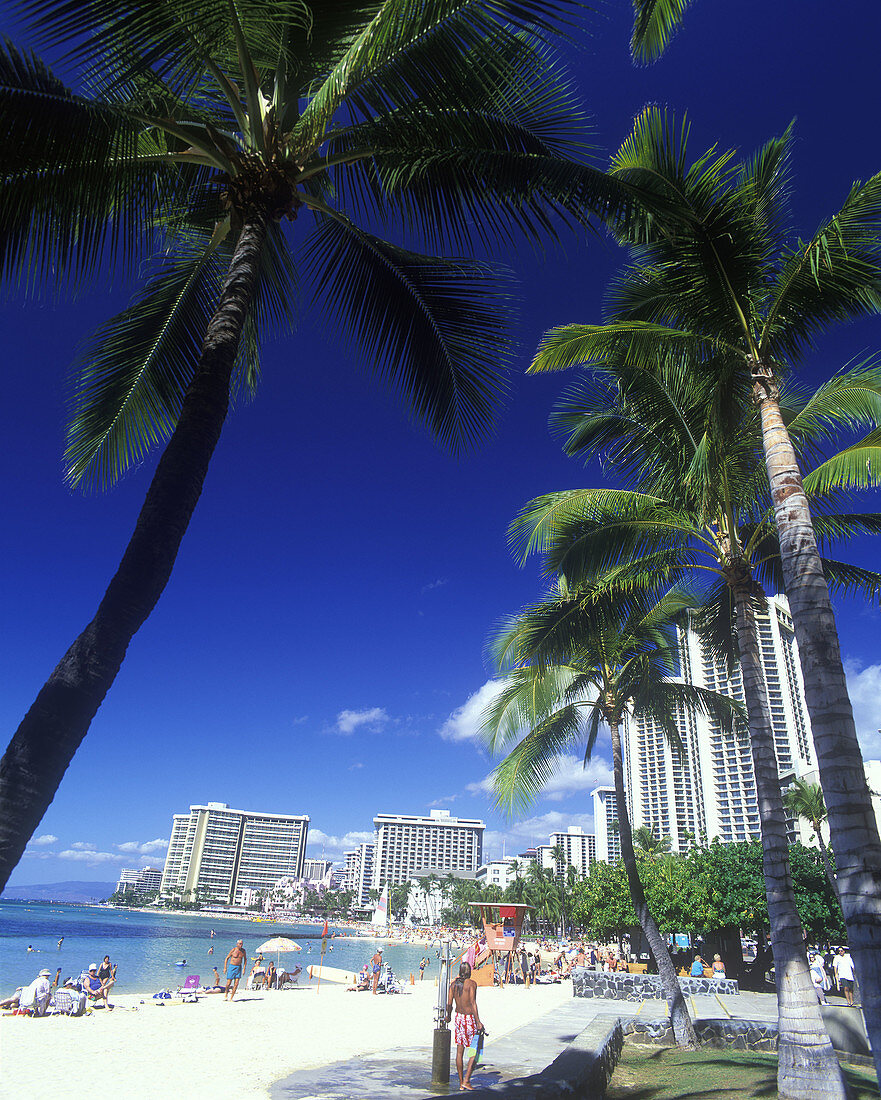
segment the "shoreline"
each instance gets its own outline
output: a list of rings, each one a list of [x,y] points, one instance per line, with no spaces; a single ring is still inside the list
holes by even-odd
[[[99,1066],[102,1079],[119,1095],[122,1082],[138,1082],[134,1092],[143,1100],[156,1100],[178,1094],[215,1100],[266,1100],[273,1084],[297,1071],[399,1047],[415,1047],[426,1051],[426,1086],[429,1082],[437,987],[434,981],[417,982],[403,995],[372,996],[329,984],[261,993],[242,990],[231,1004],[217,994],[200,997],[197,1004],[164,1003],[126,993],[113,998],[115,1011],[95,1010],[86,1018],[0,1017],[0,1040],[5,1058],[0,1097],[57,1097],[59,1068],[68,1082],[90,1080]],[[480,988],[479,1007],[492,1041],[571,999],[571,985]],[[34,1067],[53,1065],[53,1075],[42,1078]],[[359,1095],[355,1081],[352,1096]]]

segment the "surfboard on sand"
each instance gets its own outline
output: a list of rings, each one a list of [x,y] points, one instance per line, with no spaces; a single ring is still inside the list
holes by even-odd
[[[309,977],[313,981],[317,981],[320,972],[322,981],[326,981],[344,984],[354,984],[357,977],[357,972],[350,970],[346,970],[326,965],[322,967],[318,964],[312,964],[306,967],[306,971]]]

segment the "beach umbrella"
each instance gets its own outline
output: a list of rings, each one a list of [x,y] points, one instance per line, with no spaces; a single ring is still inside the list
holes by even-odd
[[[276,953],[276,966],[278,967],[279,956],[281,953],[296,952],[301,951],[301,948],[297,943],[290,939],[283,937],[275,937],[266,941],[255,950],[259,953]]]

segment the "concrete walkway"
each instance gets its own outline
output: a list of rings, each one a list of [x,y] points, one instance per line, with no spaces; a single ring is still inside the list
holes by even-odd
[[[597,999],[575,998],[495,1042],[490,1034],[485,1051],[471,1079],[477,1095],[523,1097],[559,1095],[536,1078],[572,1046],[572,1066],[588,1057],[592,1043],[599,1048],[617,1018],[625,1024],[634,1015],[655,1019],[666,1012],[666,1003],[655,1000],[635,1003]],[[459,1092],[455,1066],[455,1046],[451,1051],[450,1087],[431,1087],[431,1047],[428,1041],[424,1047],[393,1049],[296,1073],[272,1086],[271,1100],[355,1100],[366,1096],[376,1100],[420,1100]],[[709,995],[685,997],[694,1019],[747,1019],[765,1023],[776,1023],[777,1007],[775,995],[744,992],[737,996]],[[827,1024],[841,1018],[841,1027],[853,1033],[863,1021],[860,1010],[833,1006],[828,1011]],[[567,1073],[565,1057],[560,1059],[561,1074]]]

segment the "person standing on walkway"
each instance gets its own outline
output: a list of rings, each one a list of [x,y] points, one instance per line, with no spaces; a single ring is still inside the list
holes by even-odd
[[[224,1000],[232,1001],[235,995],[240,980],[247,962],[247,957],[243,945],[243,940],[239,939],[236,944],[230,951],[226,957],[224,964],[227,981],[224,996]]]
[[[833,960],[833,967],[839,988],[844,994],[848,1006],[854,1006],[854,970],[852,958],[848,949],[840,946]]]
[[[474,1091],[470,1081],[478,1053],[476,1040],[478,1036],[487,1034],[480,1020],[476,1003],[477,991],[477,984],[471,977],[471,966],[464,961],[460,966],[458,978],[451,984],[447,1001],[447,1023],[450,1022],[455,1005],[454,1038],[456,1045],[456,1064],[460,1088],[466,1091]],[[465,1049],[475,1047],[475,1053],[470,1057],[467,1068],[464,1067]]]

